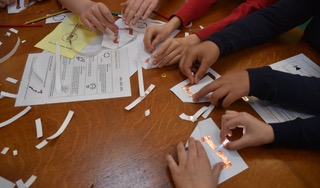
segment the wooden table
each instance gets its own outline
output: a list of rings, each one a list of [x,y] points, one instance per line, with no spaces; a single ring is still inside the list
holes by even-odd
[[[143,71],[145,86],[152,84],[156,85],[155,90],[143,101],[131,111],[127,111],[123,108],[139,96],[137,74],[131,77],[132,96],[124,98],[32,106],[31,111],[15,122],[5,127],[0,129],[0,150],[6,146],[11,149],[7,155],[0,155],[0,176],[14,182],[21,178],[25,182],[32,174],[38,177],[31,187],[88,187],[92,185],[98,187],[174,187],[173,183],[165,161],[165,154],[170,153],[176,157],[176,146],[179,141],[185,142],[197,124],[182,120],[178,117],[180,113],[192,114],[204,104],[190,104],[182,103],[169,89],[186,78],[179,72],[178,65],[158,69]],[[320,187],[320,153],[316,151],[297,149],[276,148],[270,149],[264,146],[242,149],[238,151],[250,168],[223,183],[218,187]],[[300,39],[302,33],[299,29],[295,29],[265,44],[239,51],[219,59],[212,67],[216,71],[222,75],[229,72],[237,71],[252,67],[258,67],[271,64],[299,53],[303,53],[316,63],[320,65],[320,55]],[[8,77],[21,79],[28,54],[43,51],[33,46],[52,31],[58,24],[48,24],[41,28],[18,28],[20,40],[26,40],[11,58],[0,65],[0,78],[1,90],[17,94],[19,84],[12,84],[4,80]],[[0,23],[19,23],[60,10],[61,6],[56,1],[48,0],[36,4],[21,13],[8,15],[6,10],[0,11]],[[60,126],[69,110],[73,110],[75,114],[71,122],[62,135],[40,150],[34,147],[43,139],[37,139],[34,120],[38,118],[42,119],[44,134],[44,138],[53,134]],[[193,29],[222,18],[233,10],[239,2],[232,0],[219,1],[203,18],[193,22]],[[3,98],[0,102],[0,122],[7,120],[24,109],[24,107],[14,107],[15,99]],[[13,46],[17,36],[13,34],[10,39],[3,37],[9,28],[0,28],[0,41],[6,41],[6,45],[0,46],[0,57],[4,56]],[[160,12],[168,16],[183,4],[183,0],[175,1],[166,0],[161,2]],[[229,107],[229,109],[248,112],[259,118],[258,114],[245,102],[240,100]],[[216,108],[210,116],[219,126],[222,115],[226,109]],[[106,1],[112,11],[120,11],[119,1]],[[151,110],[151,116],[145,117],[144,112],[147,108]],[[14,148],[20,153],[16,156],[11,155]],[[160,77],[164,72],[167,77]],[[179,36],[183,36],[185,29]]]

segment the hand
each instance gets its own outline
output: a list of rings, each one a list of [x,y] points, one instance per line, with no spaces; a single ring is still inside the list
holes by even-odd
[[[187,50],[180,60],[179,66],[182,73],[183,74],[188,78],[191,84],[198,83],[200,79],[204,76],[207,70],[218,58],[220,54],[220,50],[216,44],[210,41],[206,41],[189,48]],[[195,71],[194,68],[194,62],[197,62],[196,61],[200,62],[200,66]]]
[[[7,6],[16,2],[16,0],[0,0],[0,8],[3,8]]]
[[[193,100],[196,102],[209,93],[212,92],[211,97],[210,95],[210,100],[213,105],[217,106],[220,100],[222,100],[222,107],[226,108],[227,107],[232,103],[238,99],[249,94],[249,88],[250,90],[249,81],[249,76],[247,71],[242,71],[240,72],[232,73],[224,75],[209,84],[205,86],[196,93],[193,96]]]
[[[100,2],[90,2],[89,6],[85,6],[83,10],[80,11],[80,20],[89,30],[93,32],[97,29],[103,32],[108,28],[113,32],[117,34],[118,28],[119,27],[115,24],[115,20],[110,11],[105,4],[104,4]]]
[[[246,112],[227,111],[222,117],[220,137],[222,143],[224,141],[227,135],[231,137],[232,135],[232,129],[235,129],[236,127],[243,128],[243,136],[239,139],[235,141],[227,143],[224,147],[230,149],[234,150],[238,150],[246,147],[255,146],[271,143],[274,141],[274,133],[272,127],[268,124],[259,120]]]
[[[151,26],[147,27],[145,31],[144,40],[143,39],[145,49],[148,53],[152,53],[155,49],[158,44],[168,38],[168,37],[171,33],[166,24],[165,25],[157,26]]]
[[[159,26],[151,26],[147,27],[145,32],[144,39],[144,45],[147,52],[152,53],[155,49],[158,44],[163,41],[167,39],[172,32],[176,29],[179,28],[182,23],[182,22],[179,17],[174,16],[169,22],[163,25]]]
[[[127,0],[126,2],[121,4],[124,10],[123,19],[128,26],[132,20],[132,24],[135,25],[140,18],[144,21],[145,20],[146,20],[158,4],[158,0]]]
[[[215,164],[214,168],[212,169],[208,158],[205,150],[200,142],[195,140],[191,137],[189,140],[188,157],[184,147],[181,142],[177,145],[178,165],[174,160],[171,155],[167,155],[167,161],[174,183],[177,188],[199,188],[197,187],[206,188],[212,188],[217,187],[218,180],[220,173],[224,166],[223,162]]]
[[[188,48],[189,47],[193,45],[198,44],[202,41],[201,40],[197,35],[193,34],[187,37],[181,38],[171,38],[166,40],[156,52],[154,55],[153,64],[158,64],[159,69],[161,67],[170,65],[176,63],[178,63],[180,59],[185,52]]]

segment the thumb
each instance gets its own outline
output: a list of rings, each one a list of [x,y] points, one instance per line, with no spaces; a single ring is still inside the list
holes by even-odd
[[[216,163],[213,168],[212,170],[213,178],[214,185],[217,185],[218,183],[219,178],[220,174],[224,167],[224,163],[222,162],[218,162],[220,163]]]

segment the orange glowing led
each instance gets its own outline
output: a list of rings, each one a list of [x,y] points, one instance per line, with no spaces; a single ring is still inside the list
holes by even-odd
[[[217,147],[212,140],[210,136],[205,136],[201,138],[202,143],[203,142],[206,142],[210,147],[212,150],[216,149]]]
[[[215,153],[221,158],[223,163],[225,164],[224,168],[228,168],[228,167],[232,166],[231,162],[230,162],[224,153],[220,150]]]

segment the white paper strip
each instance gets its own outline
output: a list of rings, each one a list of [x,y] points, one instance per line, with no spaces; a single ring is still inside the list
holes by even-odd
[[[193,116],[189,116],[183,113],[179,116],[181,119],[194,122],[197,121],[197,120],[200,116],[202,114],[209,108],[205,106],[204,106],[198,110]]]
[[[43,135],[42,125],[41,120],[40,118],[39,118],[35,120],[36,126],[36,130],[37,138],[41,138]]]
[[[0,46],[3,44],[0,40]]]
[[[67,116],[63,123],[57,132],[51,136],[46,139],[49,139],[50,140],[55,138],[59,136],[60,136],[67,126],[72,118],[74,113],[73,111],[69,111]]]
[[[26,40],[22,40],[21,42],[22,44],[26,42]]]
[[[10,28],[9,31],[11,31],[13,33],[17,34],[18,32],[19,31],[13,28]]]
[[[0,124],[0,128],[1,128],[15,121],[27,113],[31,108],[29,105],[28,107],[27,107],[22,111],[13,117],[1,123]]]
[[[13,98],[17,98],[17,94],[13,94],[8,92],[1,91],[0,95],[4,97]]]
[[[9,150],[9,147],[7,147],[3,148],[3,150],[1,152],[1,154],[6,155]]]
[[[145,92],[145,96],[144,97],[140,97],[138,98],[130,104],[124,108],[127,110],[131,110],[133,108],[143,100],[155,87],[155,85],[151,84]]]
[[[11,57],[16,51],[20,44],[20,39],[18,36],[17,41],[13,49],[6,55],[0,59],[0,63],[4,62],[5,61]]]
[[[3,188],[14,188],[15,184],[12,182],[0,176],[0,187]]]
[[[137,62],[138,76],[139,89],[140,97],[144,97],[145,95],[144,83],[143,76],[142,67],[140,62]]]
[[[18,151],[17,150],[13,150],[13,154],[14,156],[18,155]]]
[[[30,187],[34,182],[36,180],[37,176],[32,175],[24,184],[26,187]]]
[[[11,33],[10,32],[6,32],[5,36],[9,36],[7,37],[11,36]]]
[[[55,74],[56,72],[55,77],[56,75],[55,80],[55,88],[57,92],[57,93],[61,93],[61,79],[60,70],[61,72],[60,63],[60,45],[58,40],[56,43],[56,69]]]
[[[42,148],[49,143],[45,140],[43,140],[43,141],[39,143],[39,144],[35,146],[37,149],[41,149]]]
[[[145,111],[145,116],[149,116],[150,114],[150,109],[149,109]]]
[[[7,81],[12,83],[15,84],[19,81],[15,79],[10,77],[7,77],[6,80]]]
[[[20,180],[16,181],[16,184],[18,188],[26,188],[26,187],[23,181],[21,180],[23,179],[18,179]]]
[[[205,120],[207,118],[214,108],[214,105],[209,105],[207,110],[202,114],[202,116]]]

